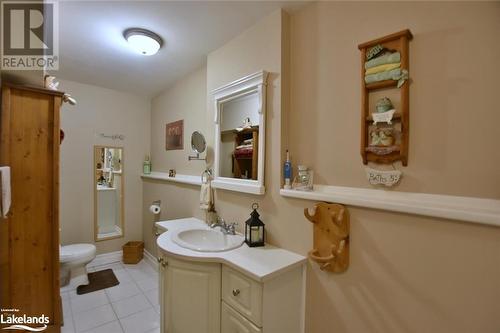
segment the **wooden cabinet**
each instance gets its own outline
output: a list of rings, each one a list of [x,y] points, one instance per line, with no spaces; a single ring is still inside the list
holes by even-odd
[[[59,150],[60,139],[59,112],[63,93],[54,91],[3,84],[2,89],[2,105],[0,121],[0,166],[11,166],[12,205],[6,220],[0,219],[0,288],[1,308],[19,309],[15,316],[39,316],[43,314],[50,319],[46,332],[59,332],[61,323],[61,306],[59,290]]]
[[[266,281],[258,281],[224,264],[187,261],[170,258],[167,255],[160,257],[160,271],[161,277],[160,294],[162,333],[190,333],[195,332],[220,333],[257,333],[261,332],[278,333],[304,333],[303,311],[304,307],[303,282],[304,272],[302,266],[286,271]]]
[[[220,332],[220,303],[221,271],[220,264],[212,263],[196,263],[178,260],[171,258],[163,258],[160,271],[161,277],[161,293],[160,297],[162,326],[162,332],[167,333],[189,333],[193,332],[202,333],[211,333]]]

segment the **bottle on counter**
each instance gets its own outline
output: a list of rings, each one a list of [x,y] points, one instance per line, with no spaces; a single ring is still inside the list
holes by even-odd
[[[143,173],[146,174],[150,174],[151,172],[151,163],[149,155],[146,155],[143,164]]]
[[[290,151],[286,150],[286,160],[284,164],[284,178],[285,182],[284,187],[286,189],[291,189],[292,168],[292,165],[290,159],[289,152]]]

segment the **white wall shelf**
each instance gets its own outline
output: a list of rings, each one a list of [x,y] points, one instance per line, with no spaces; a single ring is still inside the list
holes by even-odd
[[[175,177],[170,177],[169,178],[168,173],[160,172],[152,172],[149,174],[143,174],[140,176],[144,179],[149,179],[165,181],[172,182],[187,184],[192,185],[201,186],[201,176],[187,175],[180,174],[176,174]]]
[[[492,225],[500,227],[500,200],[456,196],[406,192],[399,192],[373,189],[320,185],[314,185],[314,190],[308,192],[295,190],[281,189],[279,193],[283,196],[308,200],[332,202],[361,207],[435,217],[468,222]]]

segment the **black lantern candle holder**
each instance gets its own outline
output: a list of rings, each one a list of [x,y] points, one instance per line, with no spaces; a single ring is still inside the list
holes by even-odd
[[[245,223],[245,240],[246,244],[250,247],[257,247],[265,245],[265,226],[263,222],[259,219],[259,215],[257,211],[258,207],[259,207],[257,203],[252,204],[252,210],[251,216]]]

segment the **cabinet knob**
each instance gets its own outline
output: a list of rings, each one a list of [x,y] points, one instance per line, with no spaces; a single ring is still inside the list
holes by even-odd
[[[240,294],[240,290],[238,289],[233,289],[232,292],[233,296],[238,296]]]
[[[158,257],[157,259],[158,263],[162,263],[163,262],[163,258],[162,257]]]

